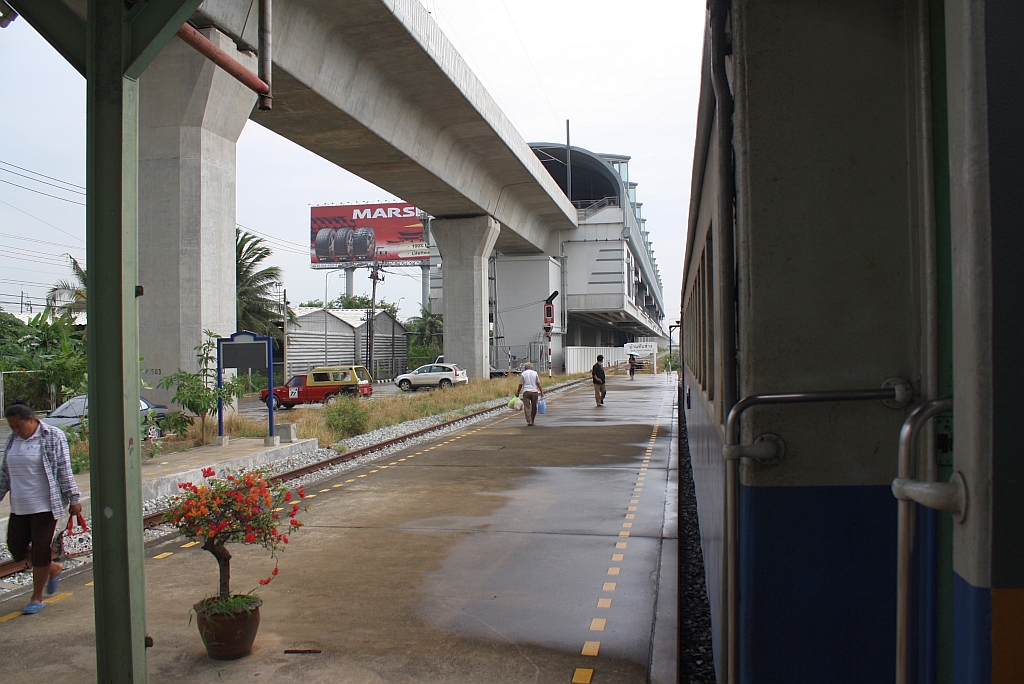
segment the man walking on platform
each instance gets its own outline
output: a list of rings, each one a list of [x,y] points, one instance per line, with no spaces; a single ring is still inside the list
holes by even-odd
[[[604,358],[603,355],[597,355],[597,361],[592,369],[592,379],[594,384],[595,398],[597,406],[603,406],[606,393],[606,378],[602,363]]]
[[[520,377],[520,382],[515,394],[517,397],[522,393],[526,422],[528,426],[533,426],[537,414],[539,397],[543,397],[543,391],[540,385],[539,376],[537,372],[533,370],[532,363],[527,362]]]

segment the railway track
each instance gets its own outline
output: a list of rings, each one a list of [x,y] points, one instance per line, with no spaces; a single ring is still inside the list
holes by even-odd
[[[360,457],[451,426],[464,421],[475,419],[506,408],[502,405],[463,416],[356,450],[338,454],[327,459],[308,464],[295,469],[274,475],[271,479],[275,482],[289,481],[338,464],[354,460]],[[8,560],[0,563],[0,579],[29,568],[28,562]],[[162,510],[143,516],[143,526],[147,529],[154,528],[161,523],[165,511]],[[556,390],[564,390],[583,383],[587,379],[579,379],[561,386]]]

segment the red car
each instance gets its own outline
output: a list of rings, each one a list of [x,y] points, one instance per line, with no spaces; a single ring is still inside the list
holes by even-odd
[[[367,369],[361,366],[326,366],[315,368],[306,374],[292,376],[284,386],[274,387],[274,409],[282,408],[289,409],[298,404],[319,403],[327,405],[333,404],[339,396],[370,397],[373,391],[372,377]],[[265,388],[261,393],[261,401],[268,401],[268,392]]]

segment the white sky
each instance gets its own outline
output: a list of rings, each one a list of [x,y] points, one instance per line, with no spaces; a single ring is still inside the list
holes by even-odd
[[[421,0],[527,141],[564,142],[565,118],[572,121],[572,144],[594,151],[631,155],[630,178],[636,182],[664,284],[668,325],[678,314],[698,92],[705,3],[695,0],[635,0],[629,4],[604,0]],[[85,198],[59,181],[85,186],[85,81],[21,18],[0,32],[0,100],[3,104],[0,137],[0,192],[0,307],[17,312],[21,293],[41,298],[52,281],[71,275],[62,254],[84,257],[84,207],[17,188],[11,182],[80,202]],[[277,238],[271,262],[282,267],[292,305],[324,296],[325,274],[308,268],[309,205],[393,199],[389,194],[249,121],[238,143],[237,222]],[[419,268],[388,276],[377,293],[391,302],[401,299],[401,316],[417,315],[420,296]],[[60,189],[29,181],[11,164],[53,177]],[[370,293],[366,270],[356,271],[356,293]],[[344,290],[344,280],[330,276],[331,298]]]

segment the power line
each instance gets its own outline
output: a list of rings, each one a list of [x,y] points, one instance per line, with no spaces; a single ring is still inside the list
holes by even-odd
[[[79,185],[48,176],[14,164],[1,160],[0,159],[0,164],[6,165],[36,175],[68,185],[82,190],[86,190],[85,186]]]
[[[40,218],[2,200],[0,200],[0,204],[3,204],[44,224],[49,226],[62,233],[82,242],[85,242],[82,239]],[[21,239],[27,239],[26,237]]]
[[[0,182],[1,182],[42,195],[60,200],[81,206],[86,206],[85,203],[75,201],[46,193],[23,186],[17,184],[0,178]]]
[[[84,251],[84,247],[80,247],[31,238],[10,234],[0,233],[0,237],[14,239],[55,246],[76,250]]]
[[[18,252],[28,254],[34,256],[38,256],[62,259],[62,258],[71,255],[63,254],[55,254],[32,249],[6,245],[3,249],[10,251]],[[4,254],[0,254],[0,256],[5,256]]]
[[[68,188],[52,183],[36,179],[31,176],[0,168],[0,171],[8,173],[17,176],[52,187],[65,191],[72,192],[82,195],[86,194],[84,190],[79,190]]]
[[[543,83],[521,36],[510,12],[504,0],[501,0],[505,12],[509,19],[511,24],[536,78],[539,86],[552,114],[554,120],[558,123],[561,123],[549,98]]]
[[[245,231],[271,242],[271,246],[284,250],[305,255],[309,255],[309,247],[269,235],[253,229],[238,223],[237,226]]]
[[[53,285],[50,283],[45,283],[34,281],[27,281],[12,279],[0,278],[0,282],[4,283],[22,285],[37,286],[46,287],[50,287]]]

